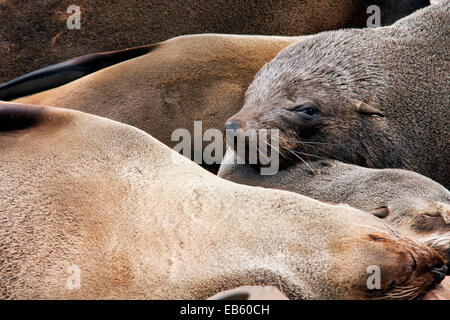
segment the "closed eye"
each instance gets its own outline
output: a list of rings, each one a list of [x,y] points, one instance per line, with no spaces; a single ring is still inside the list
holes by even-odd
[[[435,218],[440,218],[441,216],[442,215],[438,212],[434,213],[425,213],[425,216]]]
[[[320,113],[320,112],[317,107],[316,107],[312,105],[301,105],[303,106],[299,106],[292,110],[292,111],[297,113],[307,119],[312,119],[313,117],[317,117]]]

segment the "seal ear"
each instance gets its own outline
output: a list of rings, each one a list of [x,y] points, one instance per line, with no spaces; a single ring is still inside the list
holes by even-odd
[[[390,213],[390,211],[388,207],[386,206],[385,206],[369,211],[369,213],[370,213],[376,216],[376,217],[383,218],[387,217]]]
[[[383,112],[380,110],[364,102],[360,101],[355,101],[355,107],[357,112],[362,114],[371,115],[376,115],[382,117],[384,117],[385,116]]]
[[[439,202],[438,202],[436,207],[438,211],[444,220],[446,224],[450,224],[450,205],[445,203]]]
[[[7,132],[27,129],[33,127],[37,126],[45,120],[45,116],[44,107],[40,106],[34,106],[21,104],[9,103],[0,103],[0,134]]]

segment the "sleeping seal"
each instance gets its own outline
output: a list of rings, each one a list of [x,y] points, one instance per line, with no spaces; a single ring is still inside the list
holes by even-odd
[[[15,100],[23,103],[55,106],[73,109],[97,115],[131,125],[145,131],[170,147],[174,147],[178,143],[171,140],[173,131],[179,128],[187,129],[194,136],[194,121],[201,120],[203,131],[210,128],[222,129],[225,120],[240,110],[244,93],[254,76],[261,67],[276,56],[280,50],[295,42],[299,38],[291,37],[203,34],[177,37],[154,45],[109,54],[107,58],[103,56],[101,60],[110,59],[114,61],[126,55],[143,53],[148,48],[148,53],[98,71],[59,87]],[[83,72],[88,72],[84,66],[88,63],[88,68],[97,65],[96,60],[98,55],[67,61],[42,75],[36,74],[18,79],[12,85],[5,84],[0,90],[0,95],[17,95],[24,90],[29,93],[47,83],[33,81],[34,75],[38,78],[57,79],[67,73],[69,77],[74,69]],[[216,173],[220,165],[209,166],[203,165]],[[196,148],[192,141],[192,149]]]
[[[7,103],[0,103],[0,217],[0,299],[205,299],[220,291],[247,285],[276,286],[290,298],[317,299],[399,299],[420,297],[444,278],[446,270],[443,260],[435,251],[405,237],[372,215],[347,206],[330,205],[290,192],[239,185],[211,174],[142,131],[110,120],[72,110]]]
[[[298,163],[272,176],[264,176],[250,166],[234,164],[234,152],[228,152],[220,168],[218,176],[237,183],[268,188],[280,189],[295,192],[322,201],[332,203],[344,203],[356,208],[369,212],[381,218],[398,229],[404,234],[416,240],[420,241],[437,250],[445,258],[446,262],[450,267],[450,192],[444,187],[430,179],[414,172],[400,169],[372,169],[344,163],[334,160],[322,160]]]

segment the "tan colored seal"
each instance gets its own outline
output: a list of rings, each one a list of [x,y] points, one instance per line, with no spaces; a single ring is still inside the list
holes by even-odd
[[[356,208],[369,212],[381,218],[398,229],[404,234],[416,240],[423,242],[440,252],[450,267],[450,192],[444,187],[430,179],[411,171],[396,169],[373,169],[347,164],[333,160],[323,160],[300,163],[290,167],[272,176],[260,175],[258,171],[247,165],[241,165],[235,164],[234,152],[228,152],[220,169],[218,175],[228,180],[248,185],[292,191],[322,201],[332,203],[344,203]]]
[[[204,35],[182,36],[154,45],[149,53],[137,58],[109,67],[57,88],[16,100],[17,102],[65,107],[113,119],[142,129],[170,147],[175,146],[178,142],[172,141],[171,136],[174,130],[180,128],[187,129],[194,137],[194,120],[202,120],[203,131],[209,128],[222,129],[225,120],[241,109],[244,93],[257,71],[267,62],[274,58],[279,51],[294,42],[297,38],[283,37],[217,35]],[[218,170],[217,164],[214,170]]]
[[[227,127],[246,129],[280,129],[280,148],[282,164],[286,167],[303,159],[312,160],[327,158],[372,168],[400,168],[412,170],[429,177],[445,186],[450,188],[450,122],[450,79],[448,75],[449,48],[448,26],[450,22],[450,2],[446,0],[441,4],[430,6],[402,19],[389,27],[359,30],[353,29],[322,33],[302,40],[281,51],[277,57],[260,70],[246,92],[244,106],[228,123]]]
[[[318,299],[343,299],[412,298],[420,296],[443,279],[443,259],[434,251],[402,236],[370,214],[345,206],[330,205],[290,192],[243,186],[214,176],[138,129],[99,117],[66,109],[2,103],[0,107],[0,224],[0,298],[5,299],[116,299],[204,299],[220,291],[246,285],[277,286],[291,298]],[[369,270],[378,271],[380,281],[371,282]]]

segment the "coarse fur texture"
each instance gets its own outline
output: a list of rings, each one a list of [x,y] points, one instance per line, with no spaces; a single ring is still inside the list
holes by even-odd
[[[0,130],[0,229],[0,299],[204,299],[220,291],[246,285],[263,285],[276,286],[290,298],[319,299],[402,299],[419,297],[442,280],[443,260],[435,251],[406,238],[370,214],[345,206],[329,205],[294,193],[239,185],[214,176],[138,129],[103,118],[71,110],[5,103],[0,104],[0,119],[14,119],[15,125]],[[375,265],[381,269],[381,290],[371,290],[367,288],[368,268]],[[79,270],[80,287],[73,287],[73,270]]]
[[[63,61],[70,58],[90,53],[107,51],[159,42],[180,35],[202,33],[255,34],[295,36],[348,27],[365,27],[367,17],[366,10],[369,5],[378,4],[381,10],[381,24],[388,24],[428,4],[426,0],[280,0],[276,1],[264,0],[256,1],[228,0],[182,0],[160,1],[122,0],[77,0],[74,4],[73,0],[2,0],[0,4],[0,54],[2,61],[0,68],[0,83],[37,69]],[[66,25],[67,19],[74,14],[66,11],[70,5],[80,6],[81,18],[80,29],[70,30]]]
[[[236,164],[234,152],[228,152],[220,168],[218,175],[223,178],[234,182],[248,185],[292,191],[321,201],[335,204],[344,203],[356,208],[373,213],[399,230],[404,234],[437,250],[444,258],[448,266],[450,266],[450,192],[435,181],[414,172],[400,169],[372,169],[344,163],[334,160],[323,160],[303,162],[290,167],[273,176],[261,175],[252,166]]]
[[[246,92],[243,108],[229,120],[239,124],[241,129],[280,129],[280,147],[282,166],[286,167],[301,160],[334,159],[371,168],[400,168],[412,170],[434,179],[448,188],[450,184],[450,132],[450,79],[449,75],[450,47],[449,27],[450,23],[449,0],[420,10],[388,27],[358,30],[354,29],[322,33],[302,40],[281,51],[277,57],[260,70]]]

